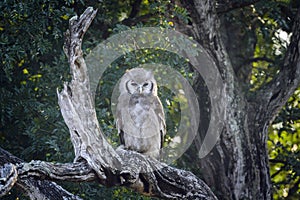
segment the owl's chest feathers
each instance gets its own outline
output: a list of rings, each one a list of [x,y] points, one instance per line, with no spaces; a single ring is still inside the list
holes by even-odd
[[[136,94],[137,95],[132,95],[130,99],[129,104],[130,115],[132,119],[137,127],[143,127],[144,124],[149,120],[151,120],[150,117],[153,111],[152,107],[153,109],[152,103],[153,105],[153,99],[152,95]]]

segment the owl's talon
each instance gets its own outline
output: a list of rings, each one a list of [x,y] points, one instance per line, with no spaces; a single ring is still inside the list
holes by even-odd
[[[125,146],[122,144],[119,146],[118,146],[116,150],[118,151],[119,150],[125,150]]]

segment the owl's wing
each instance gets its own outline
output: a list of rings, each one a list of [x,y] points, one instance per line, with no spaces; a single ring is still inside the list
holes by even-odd
[[[118,131],[120,142],[122,145],[125,145],[124,137],[124,133],[122,129],[122,121],[121,117],[123,116],[120,115],[120,111],[117,111],[116,127]]]
[[[121,111],[121,109],[125,106],[123,105],[125,101],[123,100],[122,102],[122,96],[120,96],[118,100],[118,102],[116,112],[116,119],[115,124],[116,122],[116,128],[117,128],[120,140],[120,143],[123,145],[125,145],[124,135],[123,126],[123,121]]]
[[[159,98],[156,96],[154,100],[154,109],[159,121],[159,127],[161,135],[161,148],[163,147],[164,137],[166,134],[166,127],[164,111],[162,104]]]

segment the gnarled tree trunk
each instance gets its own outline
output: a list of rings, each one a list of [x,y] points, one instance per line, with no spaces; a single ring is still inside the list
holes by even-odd
[[[227,87],[226,94],[226,110],[225,125],[219,141],[210,154],[203,159],[198,160],[198,167],[202,169],[201,174],[208,185],[215,190],[216,195],[223,199],[272,199],[267,148],[268,127],[278,112],[299,85],[300,81],[300,58],[299,54],[300,46],[300,31],[299,27],[300,19],[300,12],[299,10],[295,19],[292,38],[285,57],[284,64],[281,68],[280,72],[272,81],[255,92],[249,92],[242,82],[249,76],[249,69],[241,79],[236,71],[240,64],[235,51],[242,51],[252,57],[251,53],[247,52],[250,49],[240,49],[244,46],[232,31],[236,28],[232,25],[226,24],[226,20],[222,19],[222,13],[258,2],[258,0],[239,1],[207,0],[193,0],[191,1],[183,1],[183,5],[190,13],[193,24],[189,27],[179,23],[178,25],[180,30],[189,35],[194,37],[208,52],[213,57]],[[197,145],[201,145],[202,132],[199,132]],[[195,90],[201,91],[201,85],[195,84]],[[253,46],[243,47],[252,49]]]

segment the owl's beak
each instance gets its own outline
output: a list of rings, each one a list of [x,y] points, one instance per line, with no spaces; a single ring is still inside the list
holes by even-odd
[[[143,89],[141,85],[139,88],[139,93],[142,93]]]

